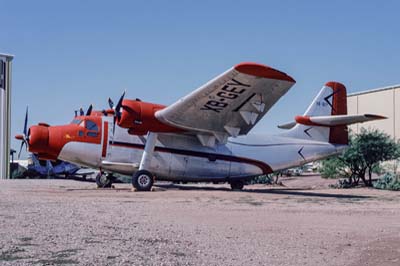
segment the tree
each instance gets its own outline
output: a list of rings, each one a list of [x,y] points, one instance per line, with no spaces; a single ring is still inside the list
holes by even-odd
[[[367,186],[372,186],[372,174],[373,168],[377,167],[381,162],[391,160],[397,159],[400,155],[400,151],[399,144],[394,141],[390,136],[382,132],[377,130],[373,130],[369,131],[362,129],[360,134],[356,136],[354,145],[356,145],[357,149],[360,154],[362,158],[362,163],[361,163],[368,173],[368,181],[365,180],[365,173],[361,177],[364,182]]]
[[[333,159],[326,160],[322,163],[321,176],[328,175],[331,177],[335,177],[340,176],[349,178],[349,184],[357,185],[360,179],[364,182],[366,186],[372,186],[372,170],[378,168],[379,164],[384,161],[396,159],[400,156],[400,146],[388,135],[378,130],[368,130],[362,129],[360,133],[350,137],[348,149],[341,155]],[[366,173],[368,173],[368,179],[365,178]],[[332,170],[336,167],[336,171]]]

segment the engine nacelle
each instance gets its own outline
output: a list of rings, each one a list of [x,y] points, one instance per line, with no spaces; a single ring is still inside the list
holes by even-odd
[[[129,129],[128,132],[134,135],[143,135],[150,131],[153,132],[182,132],[183,130],[166,125],[159,121],[155,116],[155,112],[166,107],[163,105],[156,104],[144,102],[137,100],[123,100],[122,105],[122,109],[121,116],[117,122],[118,126]]]

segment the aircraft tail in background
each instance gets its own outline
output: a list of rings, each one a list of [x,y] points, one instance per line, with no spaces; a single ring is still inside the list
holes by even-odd
[[[386,117],[371,114],[355,115],[347,115],[347,95],[346,88],[343,84],[336,82],[328,82],[323,87],[302,116],[295,116],[295,122],[291,122],[277,127],[290,130],[282,134],[283,136],[304,139],[327,142],[335,144],[348,144],[348,130],[347,126],[351,124],[365,122],[380,119],[385,119]]]

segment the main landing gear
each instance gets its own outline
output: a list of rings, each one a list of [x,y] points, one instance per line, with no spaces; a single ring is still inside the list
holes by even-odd
[[[242,190],[244,186],[244,182],[241,180],[236,180],[228,182],[230,183],[232,191],[233,190]]]
[[[132,184],[136,190],[137,189],[139,191],[150,191],[153,185],[154,180],[153,176],[149,171],[145,170],[139,170],[133,175],[132,180]]]
[[[154,181],[154,177],[152,173],[145,169],[149,169],[153,155],[157,138],[157,133],[149,132],[147,137],[145,146],[141,161],[139,166],[139,170],[132,177],[132,184],[135,189],[139,191],[150,191],[153,185]]]
[[[112,174],[107,174],[104,172],[100,171],[96,176],[96,183],[98,188],[111,188],[112,186],[112,184],[115,178],[114,177]]]

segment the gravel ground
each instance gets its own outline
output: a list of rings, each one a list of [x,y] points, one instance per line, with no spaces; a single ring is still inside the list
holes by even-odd
[[[129,184],[116,184],[116,189],[96,189],[93,183],[64,180],[0,180],[0,265],[352,265],[400,265],[400,193],[370,189],[335,190],[326,188],[328,181],[312,176],[282,180],[286,187],[275,187],[260,185],[249,186],[242,192],[231,192],[226,185],[161,185],[156,187],[154,192],[132,192]]]

